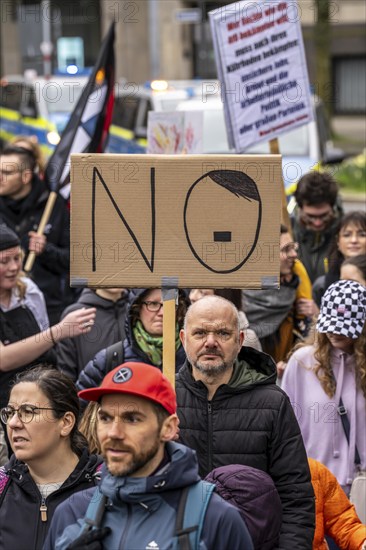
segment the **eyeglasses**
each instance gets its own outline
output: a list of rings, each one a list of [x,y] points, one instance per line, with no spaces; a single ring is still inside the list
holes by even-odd
[[[37,411],[44,410],[49,410],[54,411],[55,409],[48,407],[39,407],[32,405],[25,404],[16,409],[12,406],[8,406],[0,410],[0,417],[3,423],[7,424],[14,416],[17,413],[19,420],[23,423],[29,423],[33,420],[35,415]]]
[[[317,220],[322,221],[326,221],[332,217],[333,216],[333,212],[332,210],[328,210],[330,211],[319,214],[309,214],[305,212],[302,209],[301,214],[301,216],[304,221],[312,222]]]
[[[142,302],[146,307],[148,311],[153,312],[159,312],[162,307],[163,307],[163,303],[156,301],[146,301]]]
[[[286,255],[290,253],[291,252],[298,252],[299,248],[299,243],[297,242],[291,242],[284,246],[280,249],[280,252]]]

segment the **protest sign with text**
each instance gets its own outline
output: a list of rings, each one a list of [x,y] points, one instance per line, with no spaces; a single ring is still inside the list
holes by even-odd
[[[291,2],[272,0],[256,2],[244,0],[215,10],[210,13],[210,20],[223,102],[230,146],[240,153],[257,142],[271,140],[288,131],[313,120],[313,115],[307,69],[298,10],[296,2]]]

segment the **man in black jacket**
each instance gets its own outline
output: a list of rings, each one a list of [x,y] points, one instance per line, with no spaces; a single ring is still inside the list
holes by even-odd
[[[298,424],[287,396],[276,384],[276,367],[270,356],[250,348],[242,347],[244,335],[239,329],[238,311],[232,303],[218,296],[206,296],[191,306],[186,315],[184,328],[181,332],[181,339],[187,355],[187,361],[177,375],[176,386],[181,441],[197,451],[201,476],[206,476],[213,468],[230,464],[244,464],[260,469],[271,475],[280,497],[282,505],[282,524],[279,548],[290,550],[297,548],[302,550],[311,549],[315,524],[314,497],[306,454]]]
[[[63,198],[58,196],[49,221],[43,235],[37,235],[38,226],[49,196],[49,191],[44,183],[35,172],[36,160],[31,150],[9,145],[0,154],[0,223],[4,223],[15,231],[21,240],[21,246],[27,256],[29,251],[35,251],[36,257],[32,274],[32,278],[42,291],[45,297],[49,319],[51,325],[57,323],[63,310],[67,304],[63,300],[65,288],[68,283],[68,278],[70,253],[69,212]]]

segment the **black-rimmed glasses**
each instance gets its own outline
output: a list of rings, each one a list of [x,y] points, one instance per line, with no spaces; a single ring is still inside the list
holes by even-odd
[[[143,301],[142,303],[146,306],[147,310],[151,312],[159,312],[161,308],[162,306],[163,308],[163,303],[156,301]]]
[[[40,407],[32,405],[25,404],[16,409],[16,408],[10,406],[5,407],[0,410],[0,417],[3,423],[6,424],[17,414],[20,421],[25,424],[31,422],[37,412],[43,410],[47,410],[54,411],[55,409],[48,407]]]
[[[312,214],[302,211],[301,212],[301,217],[304,222],[308,222],[310,223],[315,221],[318,220],[322,222],[325,222],[331,219],[334,215],[333,210],[329,210],[329,211],[318,214]]]

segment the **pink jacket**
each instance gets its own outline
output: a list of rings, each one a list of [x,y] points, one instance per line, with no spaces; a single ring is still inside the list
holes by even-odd
[[[342,354],[339,350],[333,349],[330,360],[333,372],[337,382],[337,388],[336,395],[331,398],[327,396],[314,372],[316,362],[314,358],[314,346],[306,346],[296,351],[291,357],[285,370],[281,387],[288,394],[298,420],[305,446],[308,455],[323,463],[335,476],[347,494],[356,472],[354,461],[356,442],[361,459],[361,468],[366,470],[366,401],[363,395],[361,388],[357,386],[355,376],[355,364],[353,355]],[[350,420],[350,446],[348,443],[343,428],[340,416],[337,412],[340,394]]]

